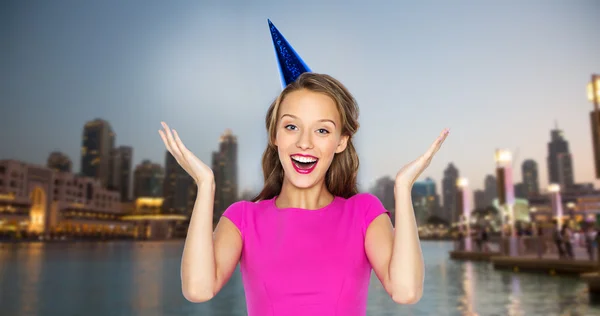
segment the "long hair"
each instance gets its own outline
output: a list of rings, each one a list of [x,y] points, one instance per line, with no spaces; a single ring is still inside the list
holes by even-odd
[[[252,200],[253,202],[270,199],[280,194],[284,177],[284,171],[280,161],[277,148],[274,144],[277,130],[278,114],[281,103],[288,94],[295,91],[304,89],[314,92],[325,94],[334,100],[342,120],[342,136],[348,136],[347,146],[344,151],[335,155],[325,177],[325,185],[329,192],[336,196],[348,198],[358,193],[357,182],[357,176],[359,165],[359,159],[352,141],[352,137],[359,129],[358,116],[359,112],[357,102],[344,85],[329,75],[306,72],[300,75],[297,80],[287,86],[270,106],[267,112],[265,121],[268,137],[268,145],[262,156],[262,165],[264,180],[264,186],[261,192]]]

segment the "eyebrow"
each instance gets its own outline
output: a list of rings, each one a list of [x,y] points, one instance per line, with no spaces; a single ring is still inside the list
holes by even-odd
[[[335,127],[337,127],[336,123],[332,120],[328,119],[322,119],[317,121],[322,122],[328,122],[332,123]],[[291,114],[284,114],[279,118],[281,119],[286,116],[288,116],[294,119],[298,119],[298,117]]]

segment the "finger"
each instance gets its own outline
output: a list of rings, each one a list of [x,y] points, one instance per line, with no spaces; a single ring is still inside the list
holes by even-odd
[[[175,142],[178,148],[185,157],[189,152],[189,151],[185,145],[184,145],[179,136],[176,130],[173,129],[173,133]]]
[[[188,157],[189,157],[191,153],[191,151],[186,147],[175,129],[172,129],[174,139],[175,143],[182,155],[187,164]]]
[[[182,160],[186,163],[180,164],[182,168],[191,175],[192,174],[190,169],[188,160],[191,153],[183,143],[180,138],[176,130],[173,129],[173,135],[177,146],[182,154]]]
[[[161,137],[165,143],[168,151],[175,160],[181,167],[186,172],[191,175],[190,170],[185,157],[179,157],[176,155],[174,155],[172,150],[169,145],[164,132],[165,131],[159,130],[159,134],[161,134]]]
[[[428,160],[431,160],[434,155],[439,149],[449,133],[449,129],[445,128],[432,144],[428,150],[425,154]]]
[[[171,153],[176,157],[174,158],[179,158],[177,157],[182,155],[177,147],[174,139],[170,129],[168,125],[164,122],[161,122],[162,125],[165,130],[166,137],[171,148],[172,152]]]
[[[164,130],[159,130],[159,134],[161,137],[167,149],[171,155],[174,155],[174,153],[173,149],[174,145],[173,143],[169,141],[168,134],[168,127],[165,122],[161,122],[161,126],[162,125]]]
[[[162,139],[164,144],[168,151],[172,154],[172,150],[170,145],[167,139],[165,132],[162,130],[160,130],[158,131],[161,138]]]
[[[160,130],[159,129],[159,133],[164,142],[167,149],[170,154],[174,157],[177,162],[181,165],[181,159],[180,159],[175,155],[173,153],[171,146],[168,141],[164,131]]]
[[[185,171],[189,173],[186,160],[181,154],[179,150],[177,150],[176,146],[178,145],[174,144],[174,141],[170,142],[167,135],[165,131],[159,130],[159,133],[164,142],[167,149],[171,155],[176,161]],[[163,122],[163,127],[165,127],[165,130],[168,131],[168,125],[166,125],[167,124]]]

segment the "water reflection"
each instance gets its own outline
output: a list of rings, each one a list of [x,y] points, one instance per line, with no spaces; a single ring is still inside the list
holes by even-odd
[[[460,303],[459,308],[463,315],[477,315],[474,311],[474,294],[475,296],[474,287],[474,280],[473,265],[470,261],[464,264],[463,282],[462,282],[464,294],[460,299]]]
[[[17,250],[17,259],[19,263],[17,275],[19,276],[19,279],[23,278],[23,282],[13,283],[14,286],[17,286],[17,290],[26,293],[26,295],[21,296],[19,301],[21,308],[19,312],[20,315],[35,315],[39,313],[39,308],[38,285],[40,281],[44,250],[43,244],[39,243],[34,243],[27,246],[27,248]]]
[[[0,245],[0,300],[2,304],[2,315],[84,315],[89,316],[124,315],[224,315],[231,316],[246,315],[246,306],[239,267],[219,294],[211,302],[200,304],[188,303],[181,293],[180,264],[183,242],[174,242],[49,244],[34,244]],[[425,242],[423,246],[426,268],[424,296],[418,304],[403,307],[392,302],[373,272],[368,303],[368,315],[587,315],[600,314],[599,306],[590,306],[586,285],[577,279],[545,275],[495,271],[490,263],[450,261],[447,252],[453,247],[448,242]]]
[[[131,272],[132,282],[131,291],[132,289],[132,300],[134,315],[147,315],[149,311],[155,311],[162,306],[163,268],[163,247],[150,243],[145,244],[139,244],[132,249],[132,254],[131,258],[133,263]]]
[[[509,303],[507,307],[508,313],[509,316],[518,316],[523,315],[523,311],[521,310],[520,303],[519,299],[521,294],[520,291],[520,278],[516,275],[511,275],[511,291],[509,295]]]

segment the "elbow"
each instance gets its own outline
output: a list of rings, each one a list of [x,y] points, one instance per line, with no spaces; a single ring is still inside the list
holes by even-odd
[[[183,295],[187,301],[194,303],[201,303],[206,302],[212,299],[215,295],[212,291],[203,290],[191,289],[185,289],[185,287],[182,291]]]
[[[422,291],[418,290],[403,290],[405,291],[400,291],[396,294],[392,295],[392,300],[396,303],[402,305],[411,305],[415,304],[419,302],[422,296]]]

